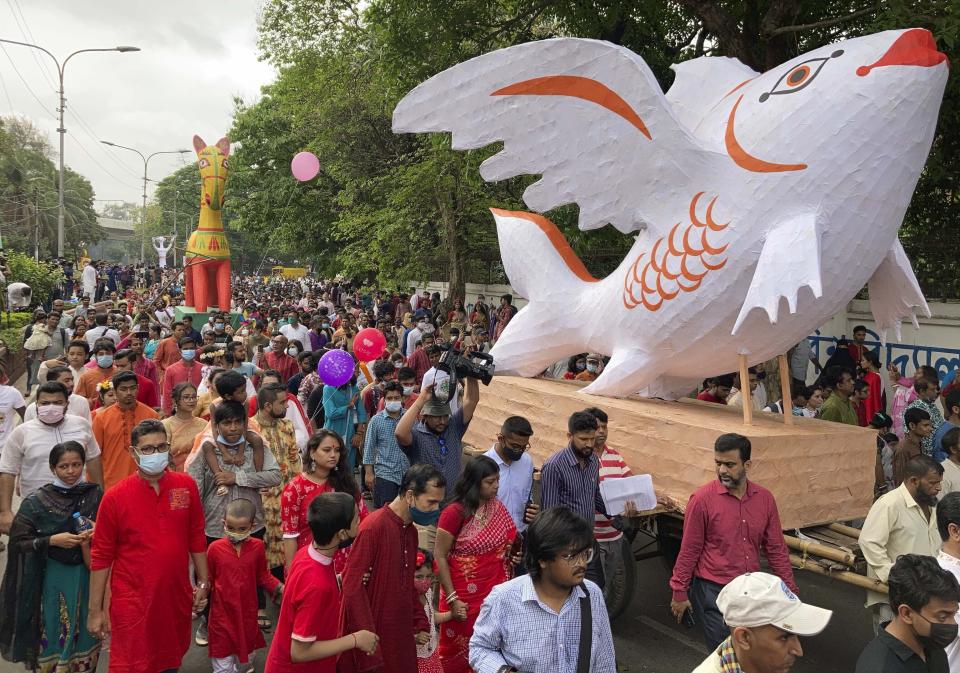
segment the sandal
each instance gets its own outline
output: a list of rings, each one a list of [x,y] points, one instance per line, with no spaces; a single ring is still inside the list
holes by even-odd
[[[259,629],[264,632],[269,632],[272,628],[272,622],[269,617],[262,615],[257,617],[257,621]]]

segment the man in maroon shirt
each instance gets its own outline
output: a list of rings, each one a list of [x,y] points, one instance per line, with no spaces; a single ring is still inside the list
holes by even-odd
[[[739,575],[760,570],[760,552],[764,554],[773,573],[779,576],[794,593],[799,593],[795,583],[775,501],[770,491],[748,480],[747,473],[751,465],[751,445],[749,439],[739,434],[730,433],[719,436],[715,443],[715,462],[718,479],[699,488],[690,498],[685,515],[681,549],[669,584],[673,593],[671,610],[679,622],[687,610],[692,610],[696,622],[702,625],[708,649],[712,651],[730,634],[715,601],[723,587]]]
[[[726,400],[733,386],[733,374],[727,374],[707,379],[704,383],[705,387],[703,391],[697,395],[697,399],[703,401],[719,404],[726,404]]]

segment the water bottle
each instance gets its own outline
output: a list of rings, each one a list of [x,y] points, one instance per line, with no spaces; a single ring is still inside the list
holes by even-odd
[[[78,512],[73,513],[73,522],[76,533],[80,534],[94,529],[94,525],[91,520],[83,516]]]

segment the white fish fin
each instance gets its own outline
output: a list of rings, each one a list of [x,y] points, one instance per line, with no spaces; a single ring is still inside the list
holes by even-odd
[[[579,331],[571,328],[569,324],[561,322],[561,317],[567,315],[561,306],[552,302],[531,302],[522,308],[511,320],[490,352],[496,366],[496,374],[515,375],[525,377],[535,377],[553,364],[589,349]]]
[[[666,234],[675,219],[672,199],[663,196],[672,186],[688,184],[694,176],[714,176],[729,170],[729,157],[708,148],[677,120],[652,71],[640,56],[625,48],[607,42],[573,38],[559,38],[526,43],[487,53],[459,64],[423,82],[402,99],[393,112],[393,129],[395,133],[452,132],[451,147],[456,150],[476,149],[502,140],[503,150],[480,165],[482,178],[492,182],[525,173],[542,176],[524,191],[524,201],[532,209],[543,213],[562,204],[578,203],[580,229],[596,229],[609,223],[624,233],[647,227],[656,238]]]
[[[671,104],[674,115],[689,129],[694,130],[716,104],[735,88],[760,74],[736,59],[728,57],[701,57],[669,66],[676,74],[675,80],[666,94],[666,98]]]
[[[616,397],[624,397],[636,393],[641,389],[646,387],[660,376],[660,368],[656,365],[657,361],[642,350],[634,348],[617,349],[598,378],[582,390],[589,394]]]
[[[568,319],[570,302],[580,298],[596,280],[589,273],[556,226],[543,216],[533,213],[492,210],[496,223],[503,265],[511,286],[530,302],[514,316],[491,351],[497,373],[536,376],[553,363],[589,349],[583,331],[571,328]]]
[[[732,331],[735,335],[753,308],[763,308],[768,314],[771,324],[776,324],[781,297],[786,298],[790,312],[795,314],[799,290],[806,285],[818,299],[822,294],[820,242],[815,214],[809,213],[796,216],[779,224],[768,233],[764,242],[747,295]]]
[[[930,318],[931,313],[911,266],[910,262],[898,238],[897,239],[868,282],[868,286],[871,309],[882,341],[885,345],[888,330],[893,327],[897,340],[901,339],[901,321],[906,318],[911,318],[915,328],[919,327],[917,320],[917,311]]]
[[[523,297],[531,302],[549,300],[555,297],[569,297],[580,295],[587,285],[598,281],[586,269],[555,224],[541,215],[526,212],[491,209],[496,222],[499,244],[503,266],[512,287]]]

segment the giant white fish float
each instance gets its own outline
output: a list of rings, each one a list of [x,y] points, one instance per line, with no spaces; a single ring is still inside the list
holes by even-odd
[[[452,132],[453,149],[474,150],[502,140],[504,149],[481,164],[481,175],[490,182],[528,173],[543,176],[524,191],[524,202],[537,212],[576,202],[581,230],[611,225],[624,232],[638,232],[634,246],[615,272],[600,280],[592,277],[552,222],[535,213],[494,210],[502,259],[511,284],[530,302],[514,317],[493,349],[498,372],[533,377],[558,360],[589,349],[611,355],[611,361],[587,392],[618,397],[636,392],[665,397],[681,396],[705,376],[736,370],[742,355],[752,364],[782,354],[837,313],[867,283],[874,317],[881,333],[929,311],[897,234],[930,148],[948,72],[948,61],[926,29],[881,32],[820,48],[760,74],[733,58],[704,57],[674,65],[677,79],[665,96],[645,61],[628,49],[600,41],[566,38],[527,43],[479,56],[440,73],[409,92],[393,112],[395,132]]]

